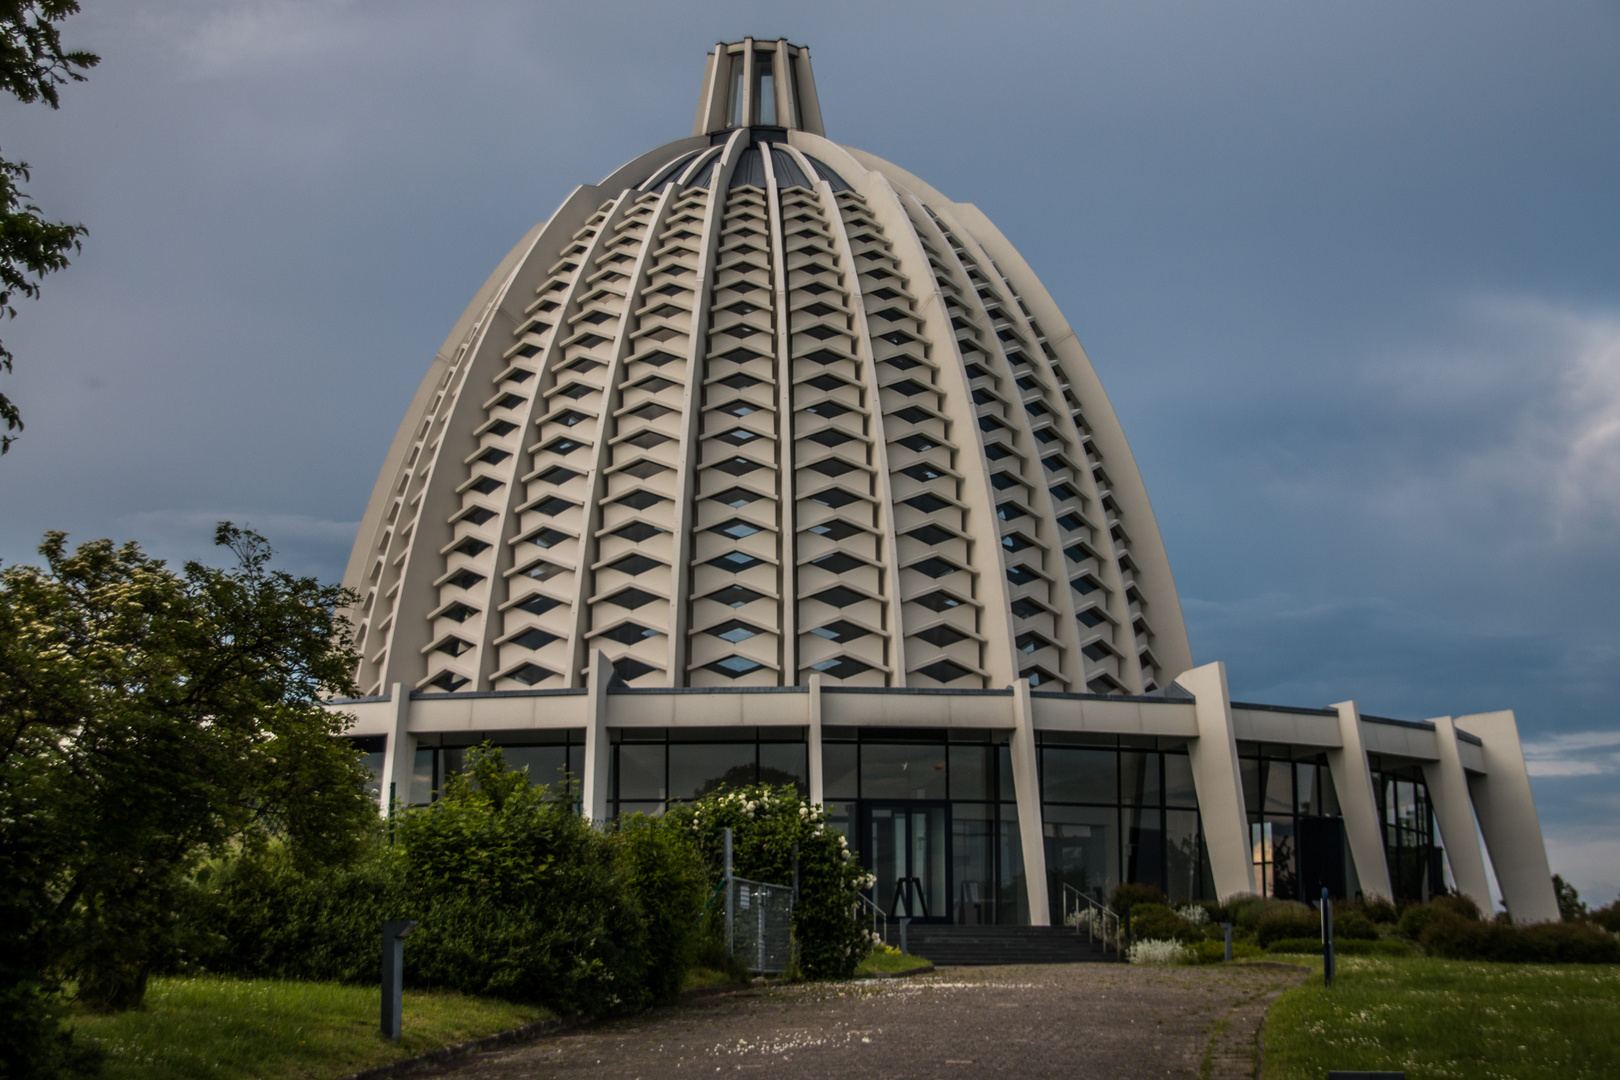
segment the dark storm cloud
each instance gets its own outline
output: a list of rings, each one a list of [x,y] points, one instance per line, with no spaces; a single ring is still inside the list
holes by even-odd
[[[989,213],[1044,277],[1089,349],[1132,441],[1161,521],[1199,659],[1226,659],[1237,697],[1314,704],[1356,696],[1371,711],[1406,717],[1511,706],[1538,755],[1537,791],[1556,866],[1605,900],[1620,888],[1620,848],[1605,778],[1620,770],[1607,741],[1619,727],[1620,320],[1620,19],[1613,5],[1052,3],[891,5],[176,2],[91,3],[67,36],[106,57],[88,84],[68,89],[61,112],[5,106],[3,147],[35,164],[34,194],[50,212],[90,224],[87,250],[3,331],[20,358],[8,384],[30,427],[0,468],[0,558],[27,559],[43,529],[134,538],[171,557],[203,555],[216,516],[258,524],[302,570],[336,577],[388,441],[428,359],[482,279],[515,240],[577,185],[689,130],[704,50],[723,37],[784,35],[812,46],[830,136],[886,157]]]

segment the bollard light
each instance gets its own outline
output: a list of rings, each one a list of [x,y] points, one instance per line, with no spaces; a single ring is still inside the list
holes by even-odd
[[[1229,922],[1225,922],[1220,924],[1223,930],[1224,936],[1224,957],[1225,961],[1229,962],[1233,960],[1233,924]]]
[[[1333,908],[1327,887],[1321,889],[1321,901],[1324,971],[1324,987],[1332,987],[1335,971]]]
[[[418,921],[402,920],[388,920],[382,926],[381,1028],[384,1035],[396,1043],[400,1040],[402,1032],[403,954],[404,939],[419,926]]]

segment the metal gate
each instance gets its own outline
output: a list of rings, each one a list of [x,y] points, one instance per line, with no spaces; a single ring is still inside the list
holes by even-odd
[[[726,940],[729,953],[743,960],[749,970],[758,973],[784,973],[790,968],[793,954],[792,917],[796,887],[759,882],[735,876],[732,870],[732,830],[726,827],[723,831],[723,855],[725,903],[724,911]],[[797,882],[797,850],[795,846],[794,878]]]
[[[782,973],[789,968],[792,957],[792,923],[793,893],[790,887],[759,882],[733,877],[730,882],[726,918],[731,953],[743,960],[751,971],[762,973]]]

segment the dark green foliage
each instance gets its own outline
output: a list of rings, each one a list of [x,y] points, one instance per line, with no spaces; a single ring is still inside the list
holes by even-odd
[[[1167,900],[1163,891],[1153,885],[1128,882],[1116,886],[1109,895],[1108,906],[1116,912],[1123,913],[1127,907],[1134,909],[1137,905],[1148,904],[1167,905]]]
[[[1612,934],[1586,923],[1548,923],[1525,926],[1468,920],[1451,913],[1446,913],[1428,923],[1422,932],[1421,944],[1430,955],[1450,959],[1537,963],[1620,963],[1620,942]]]
[[[1566,922],[1576,922],[1587,916],[1587,905],[1580,900],[1578,890],[1559,875],[1554,874],[1552,880],[1561,918]]]
[[[1352,910],[1342,913],[1335,913],[1334,924],[1334,934],[1336,939],[1375,940],[1380,936],[1373,922],[1360,912]]]
[[[58,87],[70,81],[84,81],[80,70],[95,66],[100,58],[86,51],[63,52],[56,24],[80,9],[75,0],[5,0],[0,3],[0,87],[22,103],[44,102],[54,109],[59,106]],[[28,163],[0,159],[0,317],[16,317],[13,296],[37,297],[43,275],[66,268],[69,251],[78,251],[85,227],[46,220],[17,185],[30,179]],[[19,408],[0,393],[0,416],[7,432],[22,430]],[[0,370],[11,371],[13,355],[0,343]],[[0,455],[6,452],[15,437],[7,433],[0,436]]]
[[[1589,921],[1598,926],[1612,933],[1620,933],[1620,899],[1604,907],[1595,909],[1589,913]]]
[[[1379,956],[1406,957],[1414,954],[1414,949],[1408,943],[1397,941],[1354,939],[1335,939],[1335,954],[1339,956]],[[1264,950],[1269,954],[1285,953],[1289,954],[1322,955],[1322,943],[1319,937],[1310,938],[1285,939],[1273,942]]]
[[[1409,907],[1402,913],[1398,925],[1398,931],[1403,937],[1416,941],[1421,939],[1424,930],[1432,922],[1443,917],[1452,917],[1466,921],[1476,922],[1482,919],[1477,905],[1470,899],[1460,895],[1445,895],[1435,898],[1426,904]]]
[[[848,978],[871,948],[862,923],[851,915],[851,907],[869,880],[840,833],[826,824],[824,810],[801,799],[793,788],[758,785],[727,793],[719,793],[671,811],[666,817],[681,824],[696,840],[711,882],[717,882],[722,872],[722,829],[732,827],[734,838],[734,872],[739,876],[769,883],[788,884],[792,881],[794,844],[799,848],[800,898],[794,910],[794,932],[800,972],[810,978]]]
[[[10,566],[0,572],[0,1055],[2,1068],[21,1071],[49,1007],[38,1003],[65,979],[74,981],[82,1004],[111,1011],[140,1005],[148,973],[179,961],[178,917],[191,873],[207,858],[233,847],[256,848],[276,837],[294,859],[306,863],[341,861],[355,853],[363,824],[374,819],[357,754],[339,735],[346,721],[318,703],[331,690],[348,690],[354,659],[338,608],[349,601],[343,590],[271,570],[264,539],[222,523],[215,539],[238,557],[235,569],[220,570],[190,562],[178,574],[133,546],[95,540],[69,553],[62,533],[49,533],[41,548],[47,567]]]
[[[1302,914],[1315,918],[1316,914],[1312,909],[1296,901],[1269,898],[1252,895],[1235,895],[1227,899],[1225,906],[1230,921],[1234,923],[1237,931],[1245,935],[1255,934],[1262,919],[1271,913],[1282,913],[1295,917]]]
[[[486,747],[469,752],[467,774],[449,779],[439,801],[396,818],[391,843],[382,835],[366,858],[345,869],[302,871],[278,851],[231,860],[201,884],[207,900],[196,907],[202,964],[219,973],[249,976],[371,982],[379,978],[379,926],[387,918],[415,918],[421,924],[406,946],[406,983],[541,1004],[561,1013],[599,1016],[634,1011],[675,996],[695,950],[703,878],[695,850],[683,832],[652,819],[634,818],[603,834],[573,812],[570,802],[505,766],[499,750]]]
[[[1361,914],[1374,924],[1381,925],[1391,925],[1397,923],[1400,912],[1394,903],[1387,899],[1375,896],[1371,898],[1365,898],[1354,900],[1339,900],[1334,902],[1335,911],[1340,914],[1354,912]]]
[[[1320,941],[1321,931],[1321,916],[1302,905],[1292,909],[1273,910],[1262,916],[1256,927],[1256,937],[1258,945],[1265,947],[1278,940],[1315,937]]]
[[[1186,944],[1205,938],[1204,927],[1196,927],[1182,918],[1166,904],[1142,903],[1131,908],[1131,937],[1136,940],[1175,940]]]

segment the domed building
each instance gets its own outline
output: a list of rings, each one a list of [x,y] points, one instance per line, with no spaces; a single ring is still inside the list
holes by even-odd
[[[1473,823],[1477,812],[1509,905],[1522,917],[1544,917],[1552,890],[1511,713],[1420,722],[1375,721],[1347,705],[1306,709],[1233,705],[1218,663],[1195,669],[1173,577],[1147,493],[1116,415],[1074,331],[1020,254],[983,214],[880,158],[827,140],[807,48],[746,38],[709,54],[692,135],[638,157],[598,184],[581,186],[515,246],[483,285],[430,365],[382,467],[347,569],[365,698],[342,703],[377,753],[385,794],[402,803],[427,801],[467,745],[489,739],[541,776],[578,776],[583,811],[596,819],[694,797],[725,783],[791,782],[828,807],[879,879],[875,900],[893,913],[945,923],[1036,923],[1128,879],[1151,882],[1180,898],[1232,893],[1425,895],[1452,883],[1490,902]],[[1527,860],[1526,884],[1509,890],[1507,868]]]

